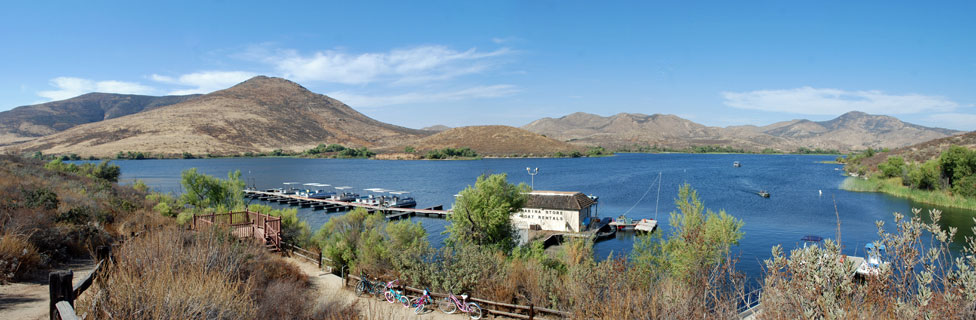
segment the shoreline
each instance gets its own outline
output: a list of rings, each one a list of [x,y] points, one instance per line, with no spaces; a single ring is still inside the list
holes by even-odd
[[[976,200],[948,194],[940,190],[924,190],[912,189],[899,183],[895,183],[894,179],[883,180],[876,178],[871,178],[867,180],[849,176],[840,184],[839,189],[854,192],[877,192],[926,204],[968,210],[976,214]]]

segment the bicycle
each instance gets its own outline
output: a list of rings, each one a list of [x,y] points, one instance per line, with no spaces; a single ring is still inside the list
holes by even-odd
[[[367,293],[374,296],[378,296],[380,292],[382,292],[379,281],[374,282],[367,279],[365,275],[361,273],[360,275],[360,279],[355,288],[355,292],[357,297],[363,295],[361,294]]]
[[[465,302],[468,297],[465,293],[460,296],[461,300],[457,300],[459,298],[452,293],[449,296],[442,300],[438,300],[438,307],[443,313],[452,314],[459,310],[468,314],[473,319],[480,319],[482,316],[482,310],[475,302]]]
[[[386,290],[384,296],[387,302],[392,303],[399,302],[406,307],[410,307],[410,303],[408,297],[401,292],[393,289],[393,287],[397,284],[399,280],[394,280],[386,284]]]
[[[415,308],[414,310],[415,314],[422,314],[425,310],[426,305],[430,303],[430,299],[429,290],[425,289],[420,297],[415,298],[410,301],[410,306]]]

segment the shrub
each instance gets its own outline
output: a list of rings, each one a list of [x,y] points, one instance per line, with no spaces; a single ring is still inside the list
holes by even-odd
[[[878,165],[878,167],[881,172],[882,176],[887,178],[892,177],[902,177],[906,168],[905,162],[902,157],[896,156],[889,157],[885,162]]]
[[[40,255],[33,245],[29,242],[27,237],[20,235],[4,233],[0,235],[0,284],[5,284],[12,280],[18,279],[25,275],[28,271],[32,271],[37,269],[41,262]]]
[[[529,191],[529,187],[523,183],[516,185],[508,183],[506,174],[496,174],[491,176],[483,175],[478,177],[474,186],[469,186],[461,191],[454,205],[454,213],[447,218],[451,223],[447,227],[450,234],[448,241],[452,244],[486,246],[508,252],[515,247],[517,238],[516,230],[511,223],[511,214],[521,209],[527,199],[525,193]]]

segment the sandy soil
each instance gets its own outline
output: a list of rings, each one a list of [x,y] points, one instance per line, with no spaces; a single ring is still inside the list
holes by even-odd
[[[49,319],[49,286],[46,278],[29,281],[0,285],[0,319],[15,319],[34,320]],[[90,260],[77,260],[72,262],[60,269],[69,269],[74,272],[73,279],[74,283],[78,283],[82,279],[88,275],[93,270],[95,263]]]

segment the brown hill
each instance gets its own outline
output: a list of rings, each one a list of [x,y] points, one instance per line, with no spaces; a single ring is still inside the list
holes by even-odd
[[[120,151],[137,151],[164,154],[195,153],[235,154],[246,152],[265,152],[277,149],[301,151],[322,143],[338,143],[350,146],[374,146],[395,144],[425,136],[431,133],[383,123],[365,116],[339,101],[323,95],[313,93],[293,82],[283,79],[258,76],[228,89],[218,91],[184,102],[126,116],[78,126],[22,144],[9,147],[21,152],[36,151],[53,154],[77,153],[84,156],[91,155],[103,157],[111,156]]]
[[[762,127],[752,126],[709,127],[672,115],[649,115],[623,113],[608,117],[584,113],[576,113],[555,119],[546,117],[522,127],[527,130],[572,143],[613,147],[640,145],[654,145],[676,148],[700,145],[723,145],[757,151],[768,147],[785,151],[793,151],[800,147],[830,149],[845,151],[872,148],[905,146],[958,133],[952,130],[925,127],[903,122],[893,117],[867,114],[859,112],[850,112],[832,120],[819,122],[807,120],[795,120],[781,122]]]
[[[887,152],[882,152],[861,160],[861,164],[869,168],[877,168],[877,165],[884,161],[891,156],[901,156],[908,162],[917,162],[921,163],[939,157],[942,152],[946,150],[952,145],[957,145],[966,147],[972,149],[976,149],[976,131],[962,134],[928,141],[910,146],[894,149]]]
[[[481,155],[492,156],[507,156],[515,154],[533,156],[542,156],[551,155],[559,152],[568,153],[581,150],[582,148],[521,129],[507,126],[493,125],[489,126],[473,126],[453,128],[418,140],[411,143],[420,152],[437,149],[469,147]]]
[[[18,107],[8,111],[0,112],[0,146],[27,141],[41,136],[48,135],[65,130],[78,125],[111,119],[182,102],[195,98],[200,95],[170,96],[156,97],[152,96],[100,93],[88,93],[74,98],[34,105]]]

